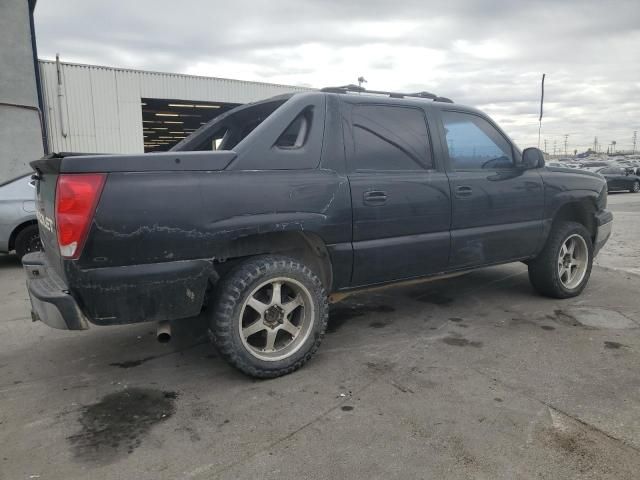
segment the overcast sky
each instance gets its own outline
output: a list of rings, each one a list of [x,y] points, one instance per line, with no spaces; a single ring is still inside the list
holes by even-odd
[[[543,134],[551,154],[555,140],[560,150],[565,132],[569,135],[569,149],[585,150],[597,135],[604,148],[614,139],[619,147],[630,148],[634,130],[640,130],[640,2],[636,0],[587,1],[575,0],[507,0],[481,1],[379,0],[193,0],[189,1],[139,0],[39,0],[36,9],[36,31],[40,58],[53,59],[58,51],[64,61],[317,87],[354,83],[361,74],[368,80],[367,88],[406,91],[430,91],[482,109],[491,115],[521,147],[537,145],[540,74],[547,73]]]

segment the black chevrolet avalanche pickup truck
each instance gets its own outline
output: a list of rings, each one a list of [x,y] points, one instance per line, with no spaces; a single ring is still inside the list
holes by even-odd
[[[541,150],[530,148],[521,151],[485,113],[430,94],[388,94],[339,88],[281,96],[238,107],[214,119],[167,152],[129,155],[87,155],[53,154],[32,163],[37,189],[37,215],[44,251],[23,257],[34,319],[63,330],[151,321],[166,325],[205,312],[214,344],[227,361],[245,373],[257,377],[275,377],[299,369],[316,351],[327,327],[329,295],[519,261],[528,264],[530,280],[537,293],[563,299],[580,294],[588,282],[594,257],[610,236],[612,221],[604,178],[587,172],[546,167]]]

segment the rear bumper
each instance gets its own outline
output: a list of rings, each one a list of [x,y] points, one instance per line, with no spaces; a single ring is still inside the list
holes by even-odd
[[[612,232],[613,220],[613,215],[611,211],[604,209],[596,214],[596,235],[594,243],[594,255],[597,255],[600,250],[607,242]]]
[[[29,293],[32,309],[31,314],[34,321],[39,320],[51,327],[59,329],[78,330],[89,329],[88,319],[83,314],[74,298],[68,293],[67,286],[52,269],[48,268],[44,254],[40,252],[35,252],[24,256],[22,261],[27,277],[27,288]]]
[[[32,307],[32,317],[54,328],[74,330],[89,329],[89,324],[106,325],[126,324],[139,322],[173,320],[195,316],[201,311],[208,285],[218,279],[211,260],[202,259],[84,270],[79,270],[72,266],[68,274],[72,288],[49,266],[44,252],[36,252],[23,257],[23,266],[27,275],[27,285]]]

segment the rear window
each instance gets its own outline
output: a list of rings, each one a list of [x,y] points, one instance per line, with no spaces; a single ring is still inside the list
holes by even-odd
[[[254,104],[239,107],[216,118],[173,147],[171,151],[200,151],[231,150],[237,145],[274,112],[288,100],[288,98],[279,98],[281,99],[261,102]]]
[[[624,170],[620,168],[605,168],[599,171],[601,172],[598,173],[609,174],[624,174]]]

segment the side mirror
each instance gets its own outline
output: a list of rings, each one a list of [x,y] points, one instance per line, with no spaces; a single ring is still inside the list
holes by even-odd
[[[544,155],[542,151],[535,147],[531,147],[524,150],[522,156],[522,164],[525,169],[530,169],[541,168],[545,166]]]

